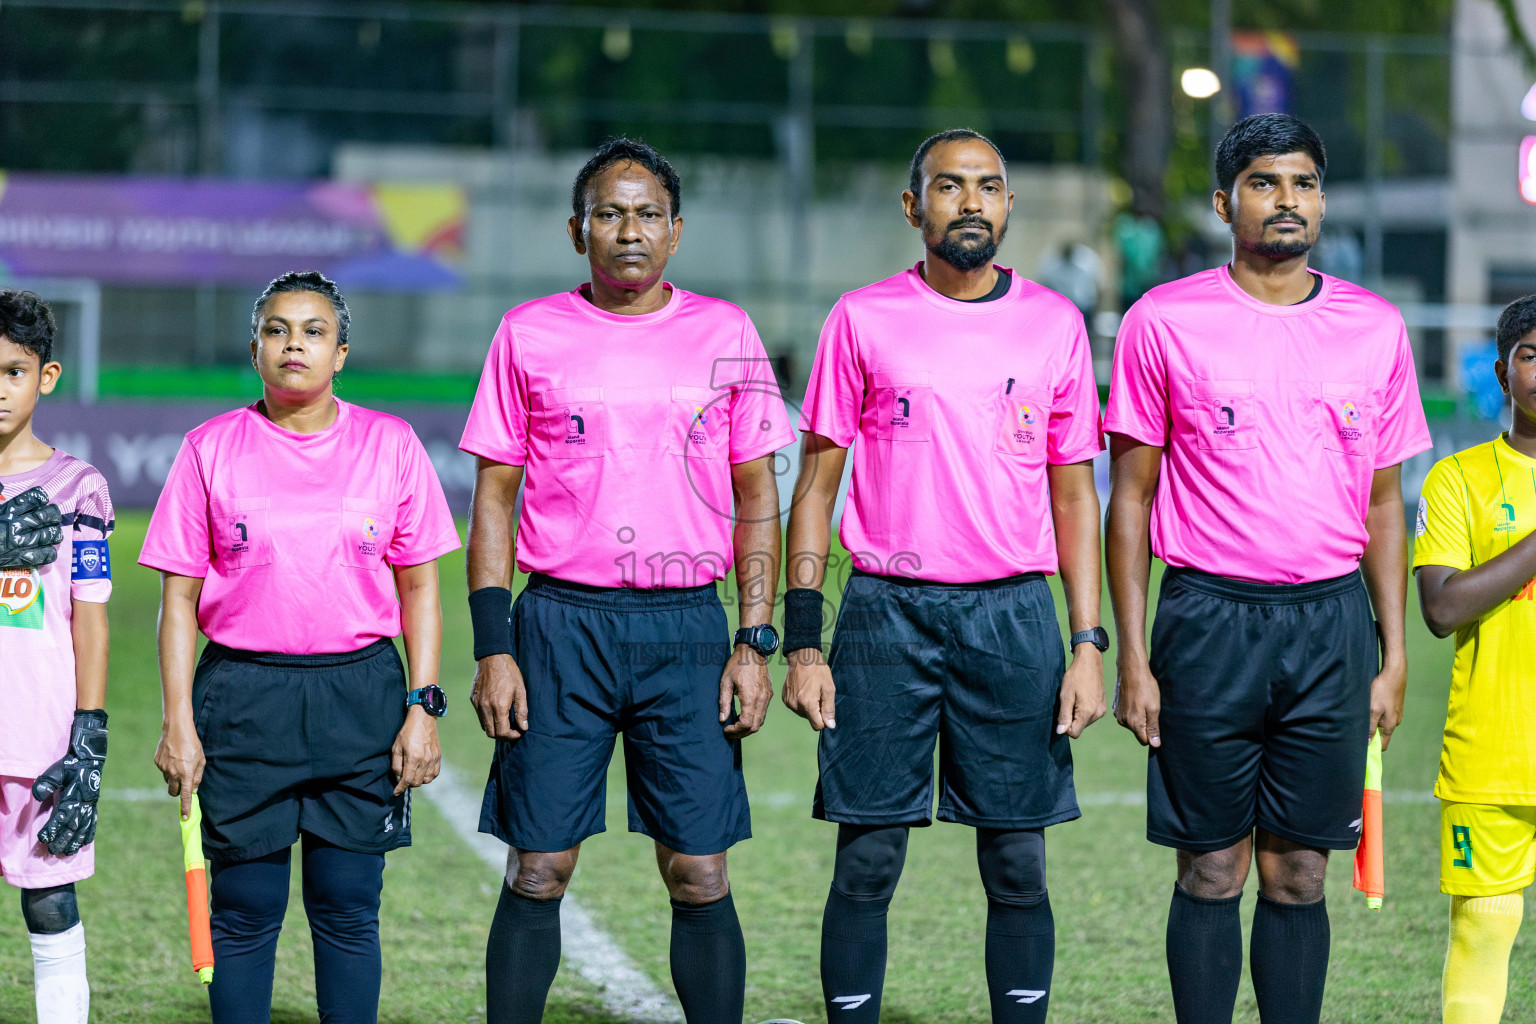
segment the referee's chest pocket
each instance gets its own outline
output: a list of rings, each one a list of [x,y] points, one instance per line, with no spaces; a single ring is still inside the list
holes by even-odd
[[[993,402],[996,425],[994,435],[994,451],[1034,459],[1044,459],[1047,448],[1047,432],[1050,410],[1050,392],[1042,388],[1011,383],[1000,387]]]
[[[385,501],[380,499],[347,497],[342,499],[341,526],[341,561],[344,565],[371,570],[379,569],[393,536],[393,515]]]
[[[1372,390],[1367,385],[1323,383],[1319,403],[1325,449],[1363,457],[1374,453],[1376,427],[1376,406]]]
[[[225,571],[236,570],[271,564],[274,558],[274,547],[269,525],[270,498],[253,497],[210,501],[211,533],[214,565]]]
[[[1258,403],[1254,394],[1254,383],[1250,380],[1186,381],[1181,412],[1186,429],[1194,433],[1198,448],[1206,450],[1245,450],[1258,448]]]
[[[669,421],[667,425],[668,449],[672,454],[711,459],[726,459],[729,453],[730,419],[729,391],[672,385],[668,409]]]
[[[555,389],[532,395],[531,430],[534,449],[546,458],[571,459],[602,457],[605,453],[607,422],[603,388]]]
[[[875,370],[873,380],[876,417],[876,438],[884,440],[915,441],[931,441],[933,401],[931,377],[927,371],[889,370]]]

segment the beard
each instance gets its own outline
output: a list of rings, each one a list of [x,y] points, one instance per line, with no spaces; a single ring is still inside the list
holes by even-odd
[[[1305,219],[1301,219],[1302,233],[1298,236],[1272,241],[1265,241],[1261,235],[1259,241],[1242,246],[1249,251],[1264,258],[1275,260],[1290,259],[1305,255],[1315,246],[1318,236],[1316,230],[1308,230],[1312,226]],[[1271,218],[1264,223],[1261,231],[1269,226],[1275,218]]]
[[[995,232],[991,223],[978,217],[969,217],[951,222],[940,239],[935,243],[927,244],[927,250],[932,256],[963,272],[973,271],[986,265],[994,259],[1003,236],[1006,232],[1006,221],[1001,231]],[[953,234],[957,229],[973,225],[985,228],[987,232],[984,242],[965,242],[954,239]]]

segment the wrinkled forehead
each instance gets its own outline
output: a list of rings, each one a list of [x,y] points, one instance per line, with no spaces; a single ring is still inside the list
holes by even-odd
[[[622,209],[636,209],[649,205],[658,206],[670,212],[670,196],[664,183],[644,166],[628,160],[619,160],[593,175],[586,187],[586,207],[589,212],[602,205]]]

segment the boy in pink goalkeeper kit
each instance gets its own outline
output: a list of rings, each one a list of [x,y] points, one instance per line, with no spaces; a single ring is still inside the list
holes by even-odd
[[[1322,224],[1325,152],[1315,131],[1289,115],[1265,114],[1239,121],[1217,149],[1215,210],[1233,231],[1233,262],[1153,289],[1128,310],[1117,340],[1105,431],[1112,435],[1113,482],[1107,562],[1121,643],[1116,717],[1149,747],[1147,839],[1177,850],[1177,874],[1167,926],[1167,960],[1178,1024],[1230,1022],[1242,968],[1240,900],[1251,863],[1257,862],[1260,890],[1252,925],[1251,972],[1259,1011],[1266,1024],[1317,1024],[1323,1001],[1331,932],[1322,887],[1329,851],[1353,849],[1358,842],[1367,744],[1378,728],[1385,745],[1401,716],[1406,670],[1404,619],[1408,559],[1399,463],[1430,446],[1402,317],[1390,304],[1356,285],[1309,271],[1306,258]],[[1153,554],[1166,562],[1150,649],[1144,638],[1147,588]]]
[[[62,368],[51,358],[54,324],[49,308],[28,292],[0,291],[0,647],[6,668],[8,712],[0,737],[0,877],[22,891],[22,907],[33,951],[37,1016],[40,1024],[85,1024],[89,1008],[84,937],[73,883],[93,875],[96,812],[107,741],[105,698],[108,633],[105,606],[112,589],[108,541],[115,520],[105,481],[93,467],[36,439],[30,425],[39,395],[51,393]]]

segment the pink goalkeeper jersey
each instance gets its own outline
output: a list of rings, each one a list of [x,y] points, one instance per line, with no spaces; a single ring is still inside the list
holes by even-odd
[[[198,610],[199,627],[209,639],[234,649],[283,654],[343,653],[400,633],[400,611],[391,567],[426,563],[459,547],[459,538],[439,481],[419,440],[404,420],[337,400],[337,421],[317,434],[297,434],[276,426],[253,405],[221,415],[187,433],[154,511],[139,561],[152,569],[204,579]]]
[[[72,630],[73,600],[105,604],[113,590],[107,539],[114,529],[114,514],[105,479],[92,466],[57,449],[45,463],[25,473],[0,477],[0,502],[40,486],[61,512],[65,536],[54,561],[40,569],[0,569],[0,660],[5,666],[7,706],[4,726],[0,728],[0,776],[35,778],[66,753],[76,702],[75,662]]]
[[[1007,294],[995,300],[971,303],[947,298],[925,283],[917,267],[841,297],[825,324],[807,389],[799,426],[853,450],[853,476],[839,535],[858,569],[941,582],[979,582],[1032,571],[1054,573],[1058,567],[1045,466],[1089,461],[1102,449],[1098,397],[1083,319],[1070,301],[1014,273]]]
[[[757,330],[741,308],[671,286],[667,306],[646,315],[604,313],[586,298],[590,285],[578,289],[531,301],[507,312],[493,340],[460,446],[466,452],[525,470],[522,513],[516,536],[518,569],[594,586],[646,588],[692,586],[723,578],[733,562],[731,466],[770,455],[795,439]]]
[[[1128,310],[1117,339],[1105,430],[1165,449],[1151,520],[1152,551],[1167,564],[1262,583],[1299,583],[1335,578],[1356,571],[1368,539],[1365,525],[1373,473],[1431,447],[1406,330],[1396,307],[1363,288],[1324,274],[1319,295],[1297,305],[1270,305],[1250,297],[1222,266],[1152,289]]]

